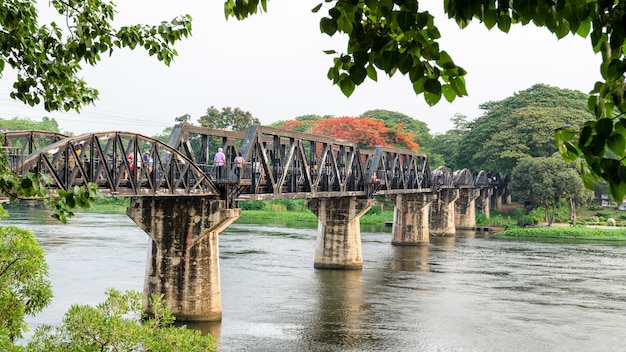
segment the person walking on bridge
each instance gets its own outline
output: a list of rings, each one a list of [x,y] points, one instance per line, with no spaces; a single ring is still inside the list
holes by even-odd
[[[218,152],[215,154],[214,159],[216,172],[216,176],[217,180],[222,179],[224,166],[225,164],[226,158],[222,148],[218,148]]]
[[[242,156],[241,152],[239,152],[237,157],[234,159],[235,165],[235,172],[238,179],[241,179],[241,175],[243,167],[245,160]]]

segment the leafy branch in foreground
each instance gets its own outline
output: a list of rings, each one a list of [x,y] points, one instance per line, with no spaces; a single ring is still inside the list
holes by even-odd
[[[89,183],[87,187],[83,187],[75,186],[71,191],[57,190],[56,195],[49,190],[36,174],[29,172],[21,177],[9,169],[5,154],[0,152],[1,157],[0,164],[0,192],[6,196],[11,200],[20,199],[45,199],[47,204],[53,212],[52,217],[66,224],[68,218],[72,217],[75,214],[71,211],[77,207],[87,209],[95,205],[95,200],[98,194],[97,184],[93,183]]]
[[[35,238],[32,232],[12,226],[0,227],[0,350],[10,351],[14,340],[22,337],[22,333],[28,329],[24,319],[25,315],[33,315],[41,311],[48,305],[52,298],[51,284],[47,278],[48,268],[45,260],[44,251]]]
[[[556,139],[560,150],[567,159],[579,161],[587,187],[592,187],[596,177],[606,180],[615,199],[621,201],[626,194],[626,81],[626,57],[624,51],[626,40],[623,21],[626,16],[626,8],[623,1],[612,0],[574,0],[552,1],[539,0],[515,1],[481,0],[474,1],[456,0],[442,0],[444,12],[463,29],[477,19],[489,29],[496,28],[507,34],[513,25],[533,25],[545,28],[559,39],[571,34],[590,39],[590,49],[601,54],[600,72],[604,81],[598,82],[592,87],[588,106],[596,117],[580,129],[558,129]],[[327,76],[347,97],[368,77],[372,80],[377,81],[377,71],[381,70],[391,77],[398,71],[408,76],[416,94],[422,94],[429,105],[438,104],[442,95],[449,101],[467,94],[465,86],[465,70],[457,66],[449,55],[439,48],[440,33],[431,14],[420,9],[418,0],[324,0],[313,8],[313,12],[328,11],[320,20],[320,31],[331,36],[342,32],[348,37],[345,53],[327,52],[336,56]],[[267,0],[227,0],[224,7],[226,17],[245,18],[252,14],[267,10]]]
[[[111,350],[122,351],[212,351],[216,350],[216,340],[210,336],[202,336],[201,331],[172,326],[174,319],[170,310],[164,307],[160,296],[152,295],[149,299],[154,315],[148,318],[142,314],[142,294],[134,290],[123,292],[112,289],[108,289],[106,301],[94,307],[87,305],[73,305],[65,315],[62,326],[57,327],[45,326],[38,328],[32,340],[26,348],[31,351],[107,351]]]
[[[49,4],[58,12],[61,25],[54,22],[43,25],[38,24],[38,12],[35,0],[8,0],[0,4],[0,75],[7,64],[18,73],[10,96],[31,106],[42,103],[46,111],[65,110],[74,110],[79,111],[82,106],[94,102],[98,96],[98,91],[89,87],[79,74],[83,62],[93,66],[101,60],[101,54],[107,53],[111,55],[115,48],[142,48],[169,66],[177,52],[171,47],[174,43],[189,35],[191,31],[191,19],[189,15],[179,16],[168,22],[164,21],[157,25],[136,25],[113,28],[112,24],[115,12],[114,3],[101,0],[85,1],[75,0],[51,0]]]

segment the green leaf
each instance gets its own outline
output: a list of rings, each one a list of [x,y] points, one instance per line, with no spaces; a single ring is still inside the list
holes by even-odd
[[[424,84],[424,89],[425,91],[434,95],[439,95],[439,99],[440,98],[441,92],[441,83],[436,79],[427,79]],[[439,100],[438,98],[437,101]]]
[[[353,81],[347,75],[343,74],[340,78],[338,83],[343,94],[347,97],[351,96],[355,89],[355,85]]]
[[[607,140],[607,145],[611,151],[620,157],[624,155],[624,151],[626,146],[626,142],[623,135],[613,133]]]
[[[438,94],[431,93],[427,91],[425,93],[424,91],[424,96],[425,100],[429,106],[433,106],[437,104],[440,101],[441,97],[441,92]]]
[[[497,17],[496,13],[494,9],[487,9],[484,14],[482,18],[486,27],[489,29],[493,28],[497,22]]]
[[[593,156],[599,156],[603,155],[606,142],[606,141],[603,137],[599,135],[595,135],[592,139],[589,148],[590,146],[590,152],[591,152]]]
[[[457,95],[453,88],[449,85],[443,85],[442,88],[442,92],[444,96],[448,102],[453,102],[455,99]]]
[[[611,135],[613,128],[613,120],[609,118],[604,118],[597,121],[595,128],[598,135],[606,139],[607,138]]]
[[[372,65],[368,65],[367,68],[367,74],[370,79],[374,81],[377,81],[377,72],[376,68]]]
[[[337,32],[338,26],[336,20],[330,19],[332,18],[323,17],[320,21],[320,28],[321,32],[326,34],[330,36],[332,36]]]
[[[503,13],[499,16],[498,27],[502,32],[507,33],[509,32],[511,25],[511,19],[507,14]]]
[[[311,10],[313,13],[317,13],[320,10],[323,5],[323,3],[320,3]]]
[[[362,83],[367,76],[367,71],[363,66],[353,65],[349,70],[350,78],[355,85],[358,85]]]

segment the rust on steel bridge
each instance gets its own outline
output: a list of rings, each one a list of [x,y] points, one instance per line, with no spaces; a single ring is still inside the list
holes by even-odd
[[[362,149],[354,142],[321,136],[254,125],[245,133],[213,129],[182,124],[175,127],[167,144],[143,135],[125,132],[100,132],[71,137],[45,131],[22,131],[4,132],[3,147],[13,170],[20,174],[35,172],[51,190],[64,189],[96,183],[101,194],[107,196],[206,196],[226,200],[229,207],[236,207],[236,200],[295,198],[314,198],[352,196],[370,198],[378,194],[388,195],[402,193],[428,193],[444,188],[483,188],[494,187],[499,177],[481,171],[475,176],[467,169],[451,172],[445,167],[436,168],[431,174],[426,153],[379,146],[373,149]],[[222,148],[226,156],[226,164],[221,178],[217,178],[213,157],[218,148]],[[238,174],[235,159],[240,152],[245,161]]]

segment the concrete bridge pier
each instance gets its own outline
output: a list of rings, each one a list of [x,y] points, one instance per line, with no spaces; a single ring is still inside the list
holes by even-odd
[[[479,196],[476,200],[476,205],[477,211],[485,215],[487,217],[485,218],[490,218],[490,200],[491,196],[493,193],[493,189],[489,188],[481,188]]]
[[[459,189],[459,197],[455,203],[455,222],[456,228],[471,229],[476,228],[476,200],[481,193],[476,189],[463,188],[465,189]]]
[[[423,193],[413,193],[411,194],[400,194],[389,196],[395,205],[394,210],[394,216],[392,232],[392,245],[404,245],[408,246],[425,244],[429,244],[429,214],[432,202],[436,199],[436,195]]]
[[[454,209],[455,211],[455,202],[459,195],[459,189],[440,189],[437,198],[431,207],[430,220],[430,230],[432,234],[444,236],[449,235],[454,235],[456,231]]]
[[[307,200],[307,206],[318,218],[318,236],[314,263],[314,267],[320,269],[362,269],[362,257],[360,223],[360,217],[366,213],[374,204],[373,199],[362,199],[355,197],[334,197],[332,198],[316,198]]]
[[[133,197],[126,214],[149,235],[151,239],[143,293],[148,296],[154,293],[162,295],[165,306],[171,309],[177,321],[193,322],[214,321],[222,321],[221,289],[220,284],[218,234],[236,220],[241,214],[241,209],[225,209],[225,202],[206,197]],[[149,315],[152,309],[144,300],[144,308]]]
[[[490,208],[496,210],[500,210],[502,206],[504,196],[504,192],[505,190],[501,188],[495,188],[494,187],[492,196],[490,198]]]

